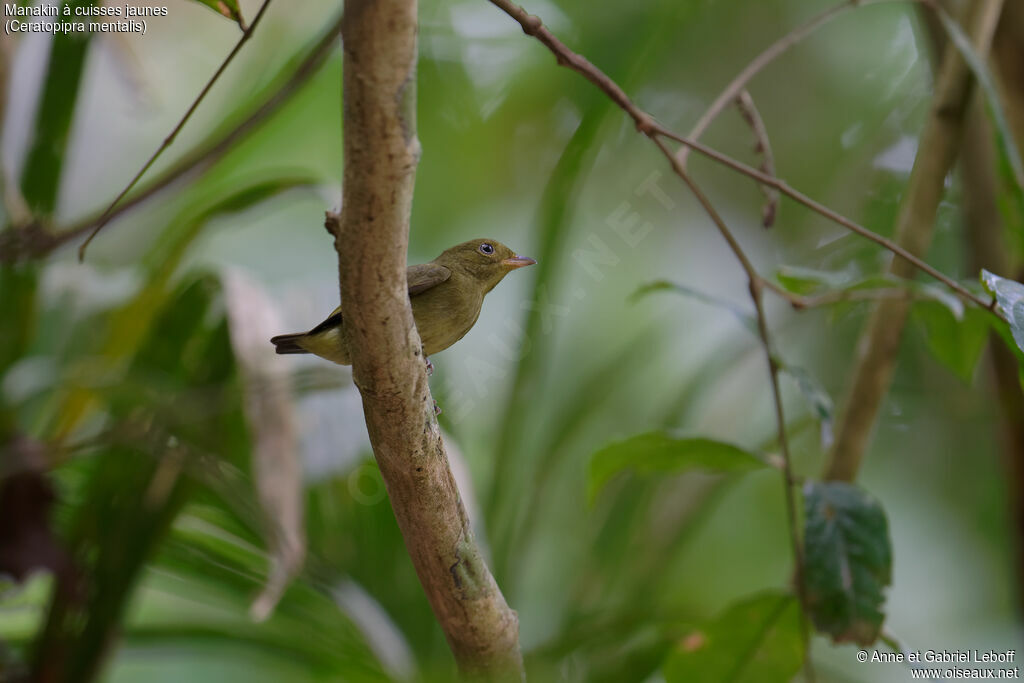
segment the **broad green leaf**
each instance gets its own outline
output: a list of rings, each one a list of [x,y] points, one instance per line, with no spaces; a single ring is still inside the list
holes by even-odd
[[[995,297],[998,308],[1007,321],[1014,341],[1019,349],[1024,351],[1024,304],[1024,285],[1015,281],[1000,277],[986,270],[982,270],[981,280],[986,289]]]
[[[805,513],[805,581],[808,611],[817,629],[830,635],[835,642],[851,641],[866,646],[876,641],[883,622],[884,589],[891,583],[892,553],[886,516],[879,503],[858,487],[844,482],[811,482],[806,483],[804,491]]]
[[[703,437],[681,438],[662,431],[641,434],[609,445],[596,452],[591,458],[588,480],[588,498],[592,502],[606,483],[617,474],[628,469],[642,474],[659,473],[676,473],[694,469],[699,469],[722,473],[744,472],[765,467],[766,463],[755,454],[731,444]]]
[[[246,30],[246,26],[239,5],[238,0],[192,0],[213,10],[219,14],[237,23],[242,30]]]
[[[630,295],[631,300],[636,301],[654,292],[669,291],[680,293],[710,306],[728,311],[749,331],[757,337],[759,333],[756,320],[751,314],[732,303],[688,286],[664,280],[658,280],[641,286]]]
[[[971,383],[978,363],[988,338],[992,317],[988,312],[975,308],[969,308],[964,311],[963,319],[958,321],[947,308],[933,302],[921,302],[913,307],[913,316],[922,326],[926,342],[932,355],[967,383]]]
[[[804,649],[801,635],[799,605],[795,598],[786,594],[770,592],[749,598],[732,606],[720,616],[682,637],[664,663],[663,674],[667,683],[787,683],[796,675],[803,663]]]

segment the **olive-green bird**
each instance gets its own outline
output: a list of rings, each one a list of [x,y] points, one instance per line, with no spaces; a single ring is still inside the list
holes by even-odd
[[[462,338],[477,321],[485,296],[512,270],[537,263],[534,259],[518,255],[500,242],[490,239],[475,239],[455,246],[445,251],[430,263],[407,267],[408,290],[414,318],[423,346],[424,355],[428,357],[447,348]],[[351,364],[350,355],[342,334],[343,320],[340,306],[325,320],[307,332],[279,335],[271,339],[278,354],[298,354],[311,353],[342,365]]]

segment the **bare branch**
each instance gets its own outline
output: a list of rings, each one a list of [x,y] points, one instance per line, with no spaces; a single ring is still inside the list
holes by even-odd
[[[414,177],[420,151],[415,125],[416,0],[347,0],[342,30],[344,51],[343,86],[344,167],[342,215],[329,214],[327,222],[338,253],[344,330],[353,361],[353,379],[361,393],[369,436],[406,546],[429,601],[463,673],[492,680],[523,678],[516,614],[507,605],[478,548],[449,463],[435,417],[420,342],[407,293],[406,256]]]
[[[747,90],[742,90],[736,99],[736,106],[754,134],[755,138],[755,152],[762,156],[761,170],[772,177],[776,175],[774,159],[766,126],[751,96]],[[766,228],[772,227],[777,215],[779,196],[778,190],[764,185],[758,185],[767,200],[762,208],[762,225]]]

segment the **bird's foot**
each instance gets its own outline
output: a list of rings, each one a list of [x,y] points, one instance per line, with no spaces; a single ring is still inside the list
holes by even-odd
[[[442,412],[442,410],[436,400],[433,400],[433,405],[435,416],[439,416]]]
[[[424,356],[425,360],[426,369],[426,373],[428,377],[432,376],[434,371],[434,367],[432,363],[428,357]]]

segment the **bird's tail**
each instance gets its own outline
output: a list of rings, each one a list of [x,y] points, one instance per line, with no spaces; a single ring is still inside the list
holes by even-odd
[[[306,336],[307,333],[293,333],[289,334],[279,335],[271,338],[270,342],[275,345],[275,350],[277,354],[305,354],[310,352],[298,344],[298,340]]]

